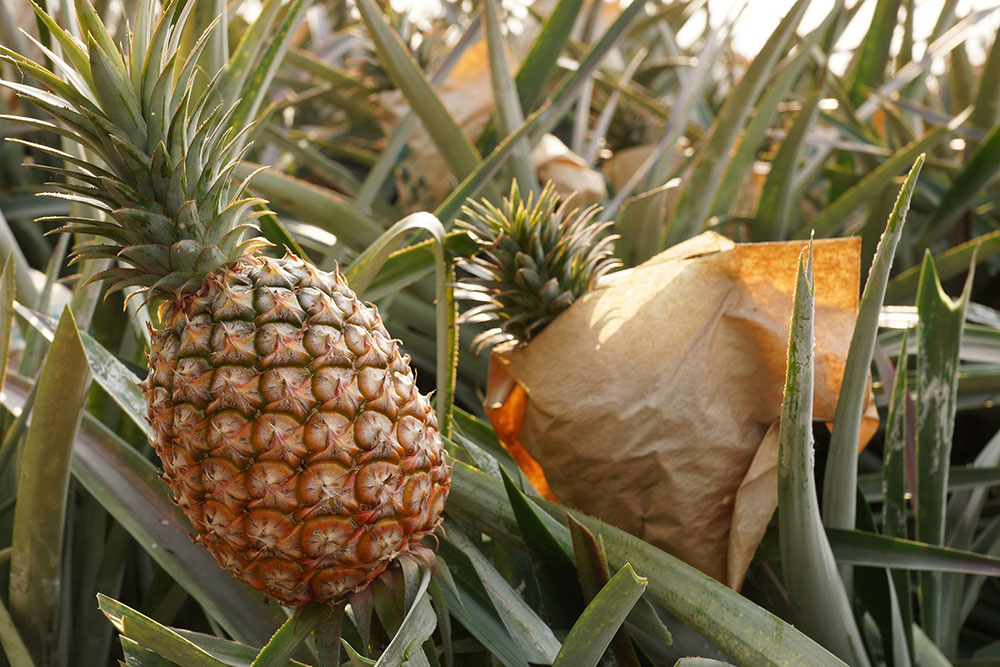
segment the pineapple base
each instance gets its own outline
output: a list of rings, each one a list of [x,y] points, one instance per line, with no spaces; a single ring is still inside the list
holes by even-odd
[[[389,336],[375,308],[358,300],[338,272],[327,273],[290,255],[280,260],[252,256],[207,277],[200,290],[166,306],[163,330],[153,330],[148,378],[142,385],[154,434],[151,443],[163,463],[163,476],[203,543],[222,566],[246,583],[288,605],[335,602],[372,581],[395,558],[439,525],[451,477],[434,415],[427,398],[419,394],[408,359]]]

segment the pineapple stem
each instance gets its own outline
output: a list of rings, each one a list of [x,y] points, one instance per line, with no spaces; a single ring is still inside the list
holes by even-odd
[[[315,637],[317,645],[318,663],[321,667],[337,667],[339,664],[341,644],[340,639],[342,622],[346,602],[339,602],[332,607],[330,617],[318,625],[315,631]]]

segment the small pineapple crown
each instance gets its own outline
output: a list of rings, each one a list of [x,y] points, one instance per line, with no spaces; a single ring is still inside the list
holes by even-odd
[[[594,288],[598,278],[621,265],[613,255],[613,242],[618,237],[605,234],[611,222],[594,222],[600,207],[592,205],[584,209],[572,208],[572,196],[561,202],[551,182],[547,183],[536,201],[532,192],[524,200],[515,180],[509,196],[504,198],[500,208],[486,201],[470,202],[463,210],[466,217],[457,224],[469,232],[480,245],[480,253],[462,264],[471,276],[462,283],[468,300],[484,302],[463,314],[463,321],[497,325],[475,337],[474,344],[479,349],[509,340],[527,342],[576,300]]]
[[[79,39],[33,2],[35,12],[60,47],[61,56],[32,39],[52,64],[52,70],[0,45],[0,57],[34,78],[41,88],[4,80],[0,83],[51,114],[56,123],[12,115],[4,117],[58,133],[77,146],[65,152],[30,142],[21,142],[61,159],[65,168],[41,167],[66,178],[57,185],[63,192],[48,194],[88,205],[100,212],[94,217],[51,217],[42,219],[64,225],[58,230],[91,234],[99,240],[76,248],[73,260],[111,258],[117,263],[93,278],[110,282],[109,291],[136,285],[150,297],[173,297],[196,290],[206,274],[249,253],[263,241],[246,237],[247,230],[256,228],[251,208],[263,202],[244,195],[247,183],[234,184],[232,174],[248,147],[249,120],[259,106],[260,98],[234,99],[252,67],[240,67],[241,76],[222,66],[212,78],[206,74],[200,60],[219,21],[213,22],[188,49],[182,45],[193,29],[192,10],[198,2],[170,0],[161,11],[158,0],[139,0],[133,29],[128,30],[125,44],[116,44],[89,0],[74,0]]]

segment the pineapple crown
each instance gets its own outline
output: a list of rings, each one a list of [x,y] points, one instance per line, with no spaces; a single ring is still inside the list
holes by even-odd
[[[577,299],[593,289],[599,278],[621,264],[613,255],[613,242],[618,237],[604,234],[612,222],[595,222],[594,218],[601,208],[594,204],[584,209],[572,208],[572,196],[560,202],[551,181],[546,184],[536,201],[533,192],[524,199],[515,180],[499,208],[487,201],[471,202],[463,210],[466,217],[456,224],[470,233],[480,246],[480,253],[462,264],[471,276],[462,283],[467,299],[484,302],[463,314],[463,321],[497,325],[476,336],[474,343],[478,349],[509,340],[527,342]]]
[[[75,249],[74,261],[103,258],[116,259],[116,264],[91,278],[111,282],[109,291],[135,286],[149,297],[173,298],[197,289],[205,275],[248,254],[266,242],[248,235],[263,208],[259,199],[245,196],[247,181],[235,185],[232,174],[248,148],[249,120],[255,115],[273,71],[273,54],[260,34],[248,45],[252,27],[226,66],[206,65],[221,50],[228,55],[223,29],[216,35],[219,17],[197,37],[191,15],[196,2],[169,0],[161,11],[158,0],[139,0],[133,29],[128,29],[125,44],[116,44],[89,0],[74,0],[78,39],[33,2],[35,13],[60,47],[61,56],[32,39],[52,64],[52,70],[0,45],[0,57],[36,79],[41,88],[8,81],[0,82],[50,114],[56,122],[13,116],[4,117],[61,134],[73,145],[66,152],[32,142],[21,142],[62,160],[64,168],[42,167],[66,178],[57,185],[63,192],[49,194],[85,204],[99,212],[93,217],[44,217],[63,226],[58,229],[92,235],[98,239]],[[260,82],[253,94],[237,99],[245,83],[255,78]],[[218,71],[212,77],[205,73],[206,66]],[[298,15],[293,6],[286,15]],[[205,54],[210,43],[214,52]]]

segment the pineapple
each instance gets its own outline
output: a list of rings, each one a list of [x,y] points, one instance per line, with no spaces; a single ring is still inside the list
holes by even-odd
[[[56,33],[64,55],[53,72],[6,48],[1,56],[41,83],[42,89],[8,81],[4,84],[52,114],[59,126],[25,118],[19,120],[54,129],[86,151],[86,159],[49,149],[66,163],[64,190],[103,212],[93,219],[67,218],[63,230],[92,235],[100,240],[76,249],[76,260],[112,258],[114,265],[96,277],[110,281],[110,289],[136,288],[158,304],[162,328],[152,330],[148,377],[142,384],[163,476],[203,544],[220,564],[239,579],[287,605],[336,602],[365,586],[439,524],[450,483],[450,470],[429,400],[418,392],[408,358],[386,331],[376,308],[361,302],[338,272],[327,273],[294,256],[272,259],[259,254],[264,243],[255,234],[253,208],[262,208],[231,175],[245,150],[247,130],[242,103],[222,106],[225,69],[211,80],[195,66],[203,40],[186,55],[177,51],[192,3],[169,2],[161,13],[153,0],[140,0],[135,32],[124,47],[115,45],[87,0],[76,1],[83,44],[62,30]]]
[[[500,208],[486,201],[472,202],[462,210],[466,216],[457,224],[470,233],[480,246],[481,253],[463,265],[471,277],[463,281],[467,299],[486,302],[467,311],[462,321],[496,325],[478,335],[473,343],[481,349],[507,341],[526,343],[577,299],[595,287],[602,276],[621,265],[613,255],[613,244],[616,237],[604,234],[611,222],[595,223],[594,218],[601,209],[594,204],[582,210],[572,208],[572,196],[560,202],[552,182],[547,183],[536,200],[533,194],[524,199],[515,180]]]

